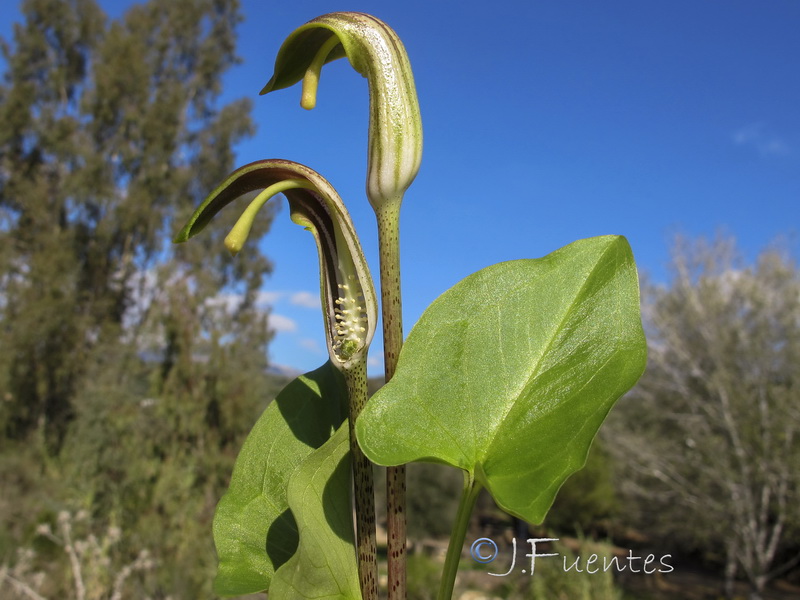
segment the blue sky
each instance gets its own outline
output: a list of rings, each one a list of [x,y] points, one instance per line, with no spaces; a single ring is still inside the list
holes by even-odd
[[[315,111],[300,109],[298,87],[258,98],[257,93],[270,77],[276,51],[290,31],[317,15],[338,10],[368,11],[390,24],[404,40],[414,70],[425,134],[422,169],[406,196],[401,225],[404,316],[407,332],[432,299],[470,273],[499,261],[542,256],[578,238],[614,233],[628,237],[641,270],[656,280],[666,280],[670,240],[675,233],[712,236],[721,229],[735,236],[750,259],[780,235],[794,236],[791,246],[796,252],[800,189],[800,1],[679,0],[643,2],[639,0],[459,1],[351,2],[242,0],[245,21],[240,28],[239,52],[244,62],[227,75],[225,98],[254,97],[257,136],[238,147],[239,164],[263,158],[287,158],[310,165],[330,180],[344,198],[377,276],[375,218],[364,196],[367,116],[367,83],[342,60],[324,69]],[[284,209],[262,246],[276,267],[263,292],[273,307],[273,323],[278,332],[269,352],[273,363],[304,369],[314,368],[326,359],[319,306],[317,262],[312,237],[290,222]],[[0,34],[7,38],[10,20],[18,18],[14,2],[0,5]],[[103,1],[110,16],[121,15],[130,1]],[[372,372],[380,373],[380,339],[375,339]]]

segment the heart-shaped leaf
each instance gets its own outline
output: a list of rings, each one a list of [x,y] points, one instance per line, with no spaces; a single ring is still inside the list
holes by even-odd
[[[340,372],[329,362],[318,369],[297,378],[287,385],[266,409],[249,434],[236,461],[229,488],[218,504],[213,525],[215,543],[219,559],[218,573],[214,583],[214,591],[221,596],[233,596],[268,590],[275,570],[292,557],[298,546],[297,524],[289,509],[287,490],[290,477],[305,458],[328,441],[346,417],[346,387]]]
[[[402,348],[395,377],[369,401],[357,422],[357,438],[366,455],[374,462],[389,466],[415,461],[443,462],[466,470],[489,491],[502,508],[533,523],[541,523],[564,479],[583,466],[592,440],[614,402],[638,380],[646,364],[646,346],[640,318],[638,278],[630,247],[623,237],[607,236],[578,241],[545,257],[501,263],[475,273],[448,290],[427,309]]]
[[[345,422],[326,444],[309,455],[293,473],[288,486],[288,503],[297,520],[299,533],[299,545],[296,553],[275,572],[269,596],[283,600],[321,599],[332,600],[361,600],[355,551],[350,487],[351,483],[351,467],[349,457],[349,428]]]

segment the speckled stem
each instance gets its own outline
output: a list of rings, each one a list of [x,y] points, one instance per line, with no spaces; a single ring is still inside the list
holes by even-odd
[[[400,200],[388,204],[376,211],[379,237],[380,269],[380,280],[384,349],[385,379],[387,383],[394,374],[398,357],[403,341],[401,292],[400,284],[399,243],[399,214]],[[388,600],[406,600],[406,470],[405,466],[387,468],[386,478],[387,508],[387,552],[388,574]]]
[[[360,413],[367,399],[367,385],[366,358],[355,362],[343,370],[349,394],[349,419],[350,443],[353,473],[356,516],[356,539],[359,579],[363,600],[377,600],[377,558],[374,491],[372,463],[365,457],[357,442],[354,429],[356,419]]]

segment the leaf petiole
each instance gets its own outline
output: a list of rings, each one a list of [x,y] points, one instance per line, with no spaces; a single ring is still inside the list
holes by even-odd
[[[437,600],[451,600],[453,592],[455,580],[458,570],[461,553],[472,512],[479,494],[483,487],[469,471],[464,471],[464,485],[458,509],[452,531],[444,566]]]

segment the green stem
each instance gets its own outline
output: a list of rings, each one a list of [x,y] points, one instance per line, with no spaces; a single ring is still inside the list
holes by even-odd
[[[399,215],[400,199],[395,202],[388,203],[376,212],[377,218],[380,266],[380,282],[383,325],[385,374],[387,382],[394,374],[400,350],[403,343],[402,316],[402,307],[400,285]]]
[[[374,486],[372,464],[364,455],[357,442],[354,429],[356,420],[367,400],[367,385],[366,358],[355,361],[351,367],[343,369],[349,395],[349,423],[356,517],[356,539],[359,579],[363,600],[377,600],[377,554],[375,520]]]
[[[474,505],[482,487],[469,472],[464,472],[464,486],[458,510],[452,531],[445,562],[437,600],[451,600],[463,545]]]
[[[399,211],[401,199],[383,204],[382,208],[376,211],[378,230],[380,265],[380,280],[384,349],[385,381],[388,382],[394,374],[403,340],[399,253]],[[388,600],[406,600],[406,540],[407,536],[406,513],[406,466],[387,467],[386,478],[387,508],[387,544]]]

